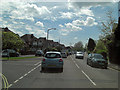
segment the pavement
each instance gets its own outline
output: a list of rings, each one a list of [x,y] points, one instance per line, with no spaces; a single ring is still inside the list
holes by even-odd
[[[106,69],[99,68],[95,68],[87,65],[86,62],[86,57],[83,59],[76,59],[74,55],[72,55],[65,58],[63,59],[64,63],[64,65],[63,72],[59,72],[59,71],[55,69],[47,70],[45,72],[41,72],[41,63],[42,57],[33,58],[29,59],[14,61],[6,61],[2,62],[2,72],[7,79],[9,84],[8,88],[101,88],[103,89],[101,90],[106,90],[102,88],[111,88],[109,90],[114,89],[112,90],[116,90],[113,88],[118,88],[118,71],[114,70],[110,68]],[[3,82],[3,86],[4,88],[4,84]]]

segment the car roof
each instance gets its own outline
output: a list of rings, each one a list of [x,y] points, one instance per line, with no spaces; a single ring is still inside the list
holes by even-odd
[[[46,54],[49,53],[53,53],[62,54],[60,52],[52,51],[48,51],[50,52],[46,52]]]

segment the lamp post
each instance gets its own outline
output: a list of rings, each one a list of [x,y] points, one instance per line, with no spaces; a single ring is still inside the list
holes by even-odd
[[[56,30],[56,28],[51,28],[47,30],[47,49],[48,47],[48,41],[49,31],[52,30]]]
[[[49,31],[52,30],[56,30],[56,28],[51,28],[47,30],[47,39],[48,41]]]

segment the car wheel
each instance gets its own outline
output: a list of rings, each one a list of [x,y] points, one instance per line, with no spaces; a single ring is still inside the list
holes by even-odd
[[[60,68],[60,72],[63,72],[63,68]]]
[[[87,65],[89,65],[88,61],[87,60]]]
[[[42,67],[41,70],[42,71],[44,71],[46,69]]]
[[[91,67],[93,67],[93,63],[91,63]]]
[[[104,66],[104,69],[107,69],[107,66]]]

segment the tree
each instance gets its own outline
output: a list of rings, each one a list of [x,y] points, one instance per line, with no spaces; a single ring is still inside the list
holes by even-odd
[[[83,51],[83,43],[80,41],[76,43],[75,44],[73,48],[74,50],[79,51]]]
[[[110,10],[106,13],[107,17],[107,21],[105,22],[101,22],[102,26],[100,26],[100,30],[102,31],[103,36],[110,35],[111,35],[114,31],[113,27],[116,21],[114,17],[113,19],[113,13],[112,12],[114,11]]]
[[[94,40],[91,38],[89,38],[87,49],[91,52],[93,51],[96,45]]]
[[[21,49],[24,45],[24,43],[20,37],[12,32],[3,32],[2,35],[2,48],[5,49]]]

